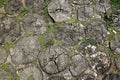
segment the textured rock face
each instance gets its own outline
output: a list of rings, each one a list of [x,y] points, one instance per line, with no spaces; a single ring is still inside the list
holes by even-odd
[[[110,42],[110,46],[113,51],[116,53],[114,54],[120,55],[120,36],[115,36],[115,39]]]
[[[0,64],[4,63],[7,58],[8,55],[2,47],[0,47]]]
[[[43,80],[43,76],[41,71],[37,68],[34,66],[30,66],[26,68],[21,72],[20,79],[21,80],[26,80],[30,79],[30,77],[34,80]]]
[[[0,0],[0,80],[120,80],[120,74],[119,76],[120,70],[120,9],[112,9],[113,5],[109,5],[111,1],[117,1],[115,0]],[[120,0],[117,0],[118,4]]]
[[[0,33],[1,33],[0,36],[1,34],[0,38],[1,44],[12,41],[13,42],[21,35],[21,31],[20,24],[17,24],[12,18],[2,17],[0,26],[2,31]]]
[[[48,11],[50,15],[53,19],[55,22],[60,22],[65,20],[70,19],[71,15],[72,8],[70,4],[69,4],[67,0],[52,0],[50,4],[48,6]]]
[[[38,13],[42,10],[44,4],[44,0],[25,0],[25,5],[32,10],[31,11],[31,12]]]
[[[105,27],[105,24],[100,20],[96,20],[96,19],[92,21],[86,26],[85,31],[86,36],[91,39],[98,43],[100,43],[100,44],[104,42],[105,37],[107,37],[107,31]]]
[[[78,55],[77,55],[73,57],[72,58],[72,63],[70,67],[70,71],[73,76],[77,76],[81,74],[81,73],[87,69],[87,65],[85,60],[82,56]]]
[[[43,34],[46,30],[46,24],[44,20],[43,21],[43,17],[40,16],[40,15],[32,13],[25,15],[22,25],[25,31],[26,32],[30,34],[35,35]]]
[[[39,45],[38,41],[36,37],[30,37],[28,38],[24,38],[17,42],[13,47],[14,48],[11,48],[10,52],[12,59],[13,63],[18,64],[16,65],[23,64],[31,62],[36,59],[39,52]]]
[[[51,74],[57,73],[62,71],[66,69],[68,65],[67,63],[68,59],[67,53],[66,50],[63,49],[57,46],[52,46],[48,48],[47,48],[45,52],[41,53],[40,57],[39,58],[40,65],[41,67],[46,73]]]
[[[63,44],[63,45],[70,46],[76,45],[82,38],[84,36],[84,32],[82,28],[79,27],[81,26],[77,26],[69,24],[65,24],[64,26],[57,29],[55,33],[55,35],[56,39],[60,40]]]
[[[19,13],[19,12],[23,5],[21,1],[22,0],[8,0],[8,2],[5,6],[5,10],[8,14],[12,15],[18,13]]]

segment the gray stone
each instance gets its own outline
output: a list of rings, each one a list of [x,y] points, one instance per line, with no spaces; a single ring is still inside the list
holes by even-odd
[[[35,35],[43,34],[46,30],[46,25],[47,25],[44,20],[43,17],[37,14],[33,13],[28,13],[30,14],[26,14],[24,17],[22,25],[25,31],[26,32],[30,34]]]
[[[83,74],[85,75],[81,75],[77,80],[96,80],[94,76],[90,74]]]
[[[4,63],[6,60],[8,55],[2,47],[0,45],[0,64]]]
[[[115,26],[116,27],[120,30],[120,10],[119,9],[112,12],[112,17],[113,23]]]
[[[120,36],[118,35],[114,36],[115,38],[115,39],[110,41],[110,46],[111,50],[115,52],[115,54],[120,55],[120,51],[119,53],[120,49]]]
[[[86,37],[92,40],[94,40],[92,41],[100,44],[102,44],[107,36],[107,30],[105,26],[104,22],[98,19],[95,19],[91,21],[90,22],[86,27],[84,31],[85,31],[85,33]]]
[[[84,7],[80,7],[78,10],[77,17],[78,15],[78,20],[83,21],[85,21],[89,19],[94,17],[94,11],[93,7],[89,6],[82,6]]]
[[[98,12],[104,12],[104,13],[111,7],[110,4],[110,0],[96,0],[96,6],[95,7]]]
[[[104,76],[102,80],[119,80],[120,79],[120,75],[119,74],[111,73],[109,74],[105,76]]]
[[[87,69],[87,64],[84,58],[80,55],[76,55],[72,57],[72,63],[70,67],[70,71],[73,76],[78,76],[79,75]]]
[[[11,57],[13,63],[17,65],[22,64],[29,63],[36,59],[39,52],[40,47],[39,49],[39,43],[37,37],[33,36],[35,37],[31,36],[31,37],[27,37],[20,39],[17,43],[16,41],[16,45],[15,43],[14,46],[10,49],[10,53]]]
[[[59,40],[63,43],[64,46],[71,46],[75,45],[81,40],[84,35],[84,31],[81,27],[80,29],[80,26],[76,26],[71,24],[66,24],[62,27],[58,28],[55,32],[55,38]]]
[[[10,14],[11,15],[18,13],[19,13],[20,10],[23,6],[23,4],[21,0],[8,0],[8,3],[4,6],[6,13]]]
[[[1,30],[0,28],[1,32],[0,30],[1,34],[0,35],[1,40],[0,38],[1,44],[12,41],[13,43],[20,35],[21,37],[21,29],[20,24],[17,24],[13,19],[13,18],[6,17],[2,17],[2,20],[0,24]]]
[[[49,78],[47,79],[49,80],[66,80],[64,77],[60,76],[53,76]]]
[[[91,66],[93,69],[93,71],[94,69],[96,73],[99,74],[103,74],[107,73],[107,72],[110,68],[111,64],[111,60],[109,56],[107,56],[105,52],[99,52],[101,51],[97,52],[96,53],[91,55],[90,58],[91,56],[91,60],[89,60],[89,62]]]
[[[25,68],[24,68],[22,72],[20,74],[20,80],[28,80],[32,75],[33,80],[43,80],[43,75],[41,71],[41,70],[34,66],[30,66]],[[31,80],[31,79],[30,78],[30,80]]]
[[[115,59],[115,62],[118,69],[120,70],[120,59]]]
[[[8,75],[9,75],[6,71],[2,70],[0,70],[0,80],[8,80]]]
[[[42,9],[44,5],[44,0],[25,0],[25,4],[30,10],[31,8],[31,12],[35,13],[39,13]]]
[[[60,72],[66,69],[68,65],[67,61],[68,63],[68,60],[67,51],[64,49],[58,46],[54,46],[54,45],[50,47],[49,47],[42,53],[41,54],[40,56],[39,54],[39,61],[40,65],[44,72],[49,73],[47,74],[52,74]]]
[[[71,6],[68,2],[67,0],[52,0],[50,4],[48,5],[48,9],[49,15],[53,18],[55,22],[60,22],[65,20],[70,19],[72,11],[72,7]]]

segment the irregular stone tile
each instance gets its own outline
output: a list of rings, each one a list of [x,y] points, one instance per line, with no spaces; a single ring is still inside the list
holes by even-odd
[[[29,66],[29,67],[24,68],[22,72],[20,74],[20,80],[29,80],[27,79],[31,80],[32,79],[33,80],[43,80],[43,75],[41,71],[41,69],[40,71],[37,67],[33,66]],[[30,79],[30,78],[31,78],[31,79]]]
[[[91,74],[84,74],[80,76],[77,80],[97,80],[94,78],[96,77]]]
[[[120,9],[116,10],[112,12],[112,17],[113,23],[115,26],[116,27],[119,29],[120,29]]]
[[[33,37],[33,36],[29,37],[26,37],[21,39],[15,44],[13,46],[10,50],[11,59],[14,64],[16,64],[16,65],[29,63],[36,59],[39,52],[39,48],[40,50],[39,45],[39,44],[38,40],[36,36]]]
[[[13,19],[13,18],[6,17],[2,17],[0,25],[0,34],[1,32],[0,36],[1,40],[0,38],[1,44],[11,41],[13,42],[14,41],[20,36],[21,36],[21,29],[20,24],[17,24]]]
[[[84,30],[85,32],[86,37],[93,40],[93,41],[97,43],[102,44],[107,36],[107,28],[106,30],[104,22],[98,19],[95,19],[91,21],[90,22],[86,27]]]
[[[79,8],[77,14],[78,20],[81,21],[85,21],[91,18],[95,17],[95,12],[92,6],[83,6]]]
[[[0,70],[0,80],[8,80],[8,75],[9,75],[6,71],[2,70]]]
[[[41,53],[39,56],[39,61],[40,65],[44,72],[49,73],[47,74],[52,74],[60,72],[66,69],[68,65],[67,61],[68,61],[67,51],[64,49],[58,46],[54,46],[54,45],[50,47],[49,47],[44,51],[46,52]]]
[[[76,55],[72,57],[72,63],[70,67],[70,71],[73,76],[78,76],[79,75],[87,69],[87,67],[88,67],[86,62],[84,58],[80,55]]]
[[[33,13],[28,13],[30,14],[26,14],[24,17],[24,19],[22,25],[25,31],[26,32],[30,34],[35,35],[43,34],[46,30],[46,25],[47,25],[43,19],[43,17],[37,14]]]
[[[96,0],[96,6],[95,7],[98,12],[104,12],[104,13],[111,7],[110,4],[110,0]]]
[[[82,6],[91,4],[91,0],[72,0],[74,5],[77,5]]]
[[[55,38],[59,40],[63,43],[64,46],[71,46],[75,45],[81,40],[84,35],[84,31],[81,27],[80,29],[80,26],[76,26],[71,24],[66,24],[62,27],[58,28],[55,32]]]
[[[39,13],[42,9],[44,4],[44,0],[25,0],[25,5],[32,10],[30,11],[34,13],[35,11],[35,13]]]
[[[23,4],[21,0],[9,0],[8,2],[4,7],[4,8],[6,12],[7,13],[11,15],[16,14],[14,13],[19,13],[20,10],[23,6]]]
[[[115,52],[115,54],[120,55],[120,36],[118,35],[116,35],[114,40],[111,40],[110,42],[110,46],[111,50]]]
[[[119,80],[120,79],[120,75],[119,74],[111,73],[109,74],[105,76],[104,76],[102,80]]]
[[[66,80],[64,77],[60,76],[51,76],[53,77],[49,77],[48,80]]]
[[[91,56],[91,60],[89,60],[91,67],[92,65],[93,71],[94,69],[96,73],[99,74],[103,74],[107,73],[107,72],[110,68],[111,64],[111,60],[109,56],[107,56],[105,52],[101,52],[100,51],[96,52],[96,53],[91,55],[90,58]]]
[[[5,63],[1,65],[0,66],[0,80],[16,80],[16,71],[14,67],[9,63]]]
[[[49,14],[53,19],[55,22],[60,22],[65,20],[70,19],[72,11],[72,7],[71,6],[68,2],[67,0],[52,0],[50,4],[48,6],[48,10]]]
[[[0,64],[4,63],[6,60],[8,55],[7,54],[4,49],[0,46]]]
[[[120,70],[120,59],[115,59],[115,62],[118,69]]]

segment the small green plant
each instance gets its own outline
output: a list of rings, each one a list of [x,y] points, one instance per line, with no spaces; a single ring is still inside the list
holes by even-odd
[[[39,34],[38,39],[40,43],[41,50],[44,50],[46,47],[46,40],[44,35],[40,35]]]
[[[29,8],[27,7],[22,7],[20,11],[19,16],[23,16],[29,12]]]
[[[19,16],[14,16],[13,19],[15,22],[20,23],[22,20],[23,19]]]
[[[10,48],[13,46],[13,42],[9,41],[11,42],[7,42],[4,46],[5,51],[8,53],[10,52]]]
[[[58,40],[55,39],[53,40],[55,45],[57,45],[62,46],[62,42]]]
[[[27,32],[26,33],[25,31],[24,36],[27,37],[31,36],[31,34]]]
[[[110,0],[111,7],[114,9],[120,9],[120,0]]]
[[[0,0],[0,8],[4,6],[9,0]]]
[[[32,63],[34,65],[36,65],[38,62],[37,58],[36,60],[33,60]]]
[[[20,80],[20,76],[17,74],[16,80]]]
[[[27,80],[34,80],[33,76],[31,76],[33,75],[29,76]]]
[[[48,6],[51,1],[52,0],[44,0],[45,2],[45,4],[40,14],[43,16],[46,21],[47,22],[51,21],[51,19],[48,12]]]
[[[6,71],[9,69],[9,64],[7,63],[3,63],[5,64],[0,65],[0,69]]]
[[[9,80],[13,80],[13,78],[12,74],[9,74],[8,79]]]

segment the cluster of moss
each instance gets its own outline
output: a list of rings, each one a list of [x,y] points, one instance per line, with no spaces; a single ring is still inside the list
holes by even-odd
[[[120,9],[120,0],[111,0],[110,3],[112,8],[115,9]]]

